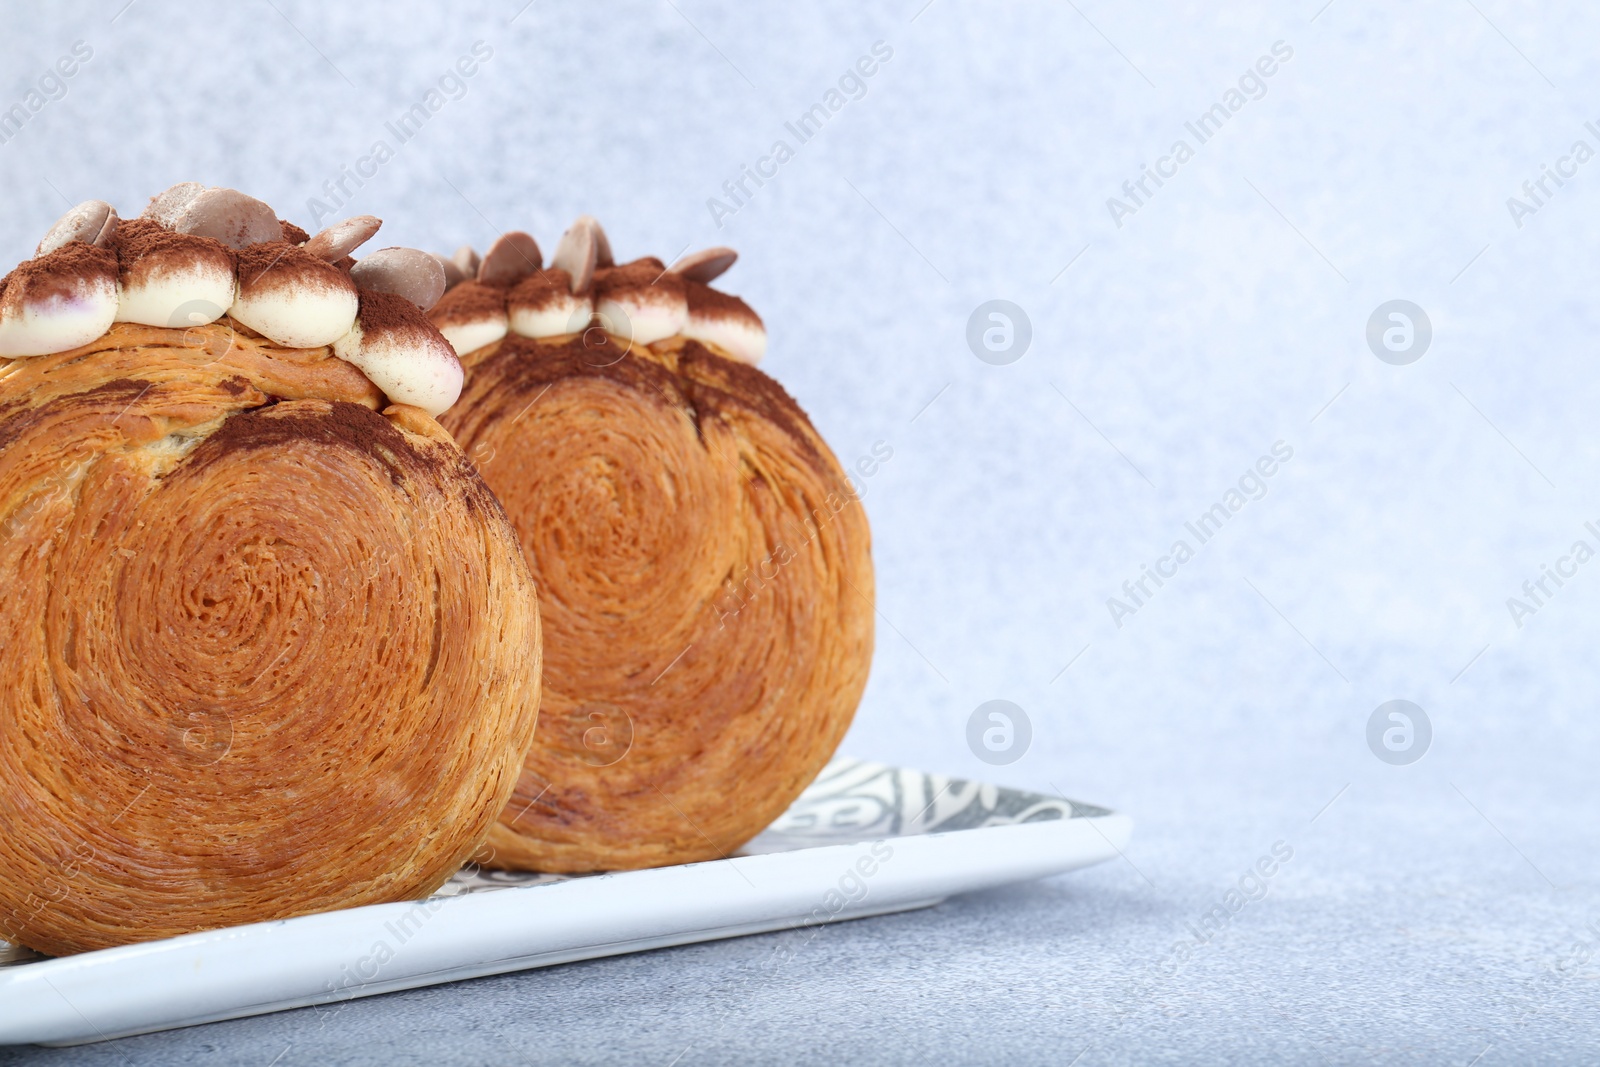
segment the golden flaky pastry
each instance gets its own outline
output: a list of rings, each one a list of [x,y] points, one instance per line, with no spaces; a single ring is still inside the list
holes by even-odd
[[[866,515],[832,454],[795,402],[754,364],[766,343],[760,320],[744,303],[705,284],[733,261],[728,249],[696,254],[669,269],[652,258],[615,267],[602,231],[587,218],[568,231],[547,269],[530,237],[507,234],[479,261],[467,251],[452,260],[456,282],[430,315],[463,358],[467,378],[460,402],[442,418],[507,508],[540,588],[547,651],[540,727],[515,794],[490,836],[483,862],[508,868],[565,871],[638,868],[718,858],[740,847],[788,807],[830,758],[853,717],[867,678],[873,642],[873,580]]]
[[[0,336],[14,346],[0,363],[0,865],[0,938],[59,954],[349,906],[424,898],[476,851],[510,795],[536,723],[541,645],[534,587],[509,522],[490,491],[432,416],[376,384],[383,375],[334,354],[365,351],[396,366],[394,391],[440,399],[438,384],[454,357],[422,315],[444,284],[437,261],[417,253],[408,259],[440,274],[432,294],[387,271],[351,269],[349,233],[308,239],[290,227],[227,228],[239,202],[224,197],[218,210],[174,222],[157,214],[121,224],[121,237],[83,230],[11,274],[0,288]],[[132,307],[173,325],[118,321],[65,351],[107,277],[118,314]],[[262,334],[319,329],[324,344],[291,348]]]

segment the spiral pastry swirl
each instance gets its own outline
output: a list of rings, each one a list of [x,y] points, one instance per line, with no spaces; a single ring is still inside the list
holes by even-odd
[[[770,824],[817,775],[846,731],[865,685],[873,640],[873,581],[866,516],[831,452],[792,399],[771,377],[700,342],[677,335],[645,345],[594,328],[587,333],[535,338],[512,333],[463,357],[467,380],[460,401],[442,419],[505,505],[540,589],[545,642],[545,677],[539,729],[514,796],[489,836],[488,865],[567,872],[639,868],[725,857]]]
[[[0,937],[56,955],[247,922],[429,895],[471,856],[511,794],[534,729],[539,687],[540,629],[533,584],[503,510],[450,437],[420,408],[391,403],[359,369],[322,349],[285,349],[229,319],[184,330],[119,323],[87,346],[0,365],[0,680]]]

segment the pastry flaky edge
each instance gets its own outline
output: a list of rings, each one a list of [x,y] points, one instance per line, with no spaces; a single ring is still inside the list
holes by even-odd
[[[746,303],[709,285],[735,261],[732,249],[708,248],[670,265],[649,257],[618,265],[600,224],[585,216],[566,231],[547,265],[532,236],[505,233],[481,258],[465,248],[451,258],[451,286],[430,314],[467,369],[461,401],[441,418],[506,506],[541,591],[546,653],[541,723],[519,784],[479,859],[496,867],[565,872],[643,868],[732,855],[788,807],[831,757],[852,719],[866,683],[873,645],[873,575],[866,513],[837,461],[792,397],[755,366],[767,346],[763,322]]]
[[[535,588],[503,509],[437,419],[460,391],[460,362],[425,314],[445,288],[439,259],[409,248],[350,256],[380,225],[362,216],[309,236],[245,194],[187,184],[157,196],[139,219],[120,220],[105,202],[80,204],[50,231],[35,257],[0,280],[0,573],[8,588],[0,624],[0,938],[56,955],[338,908],[427,898],[473,855],[511,794],[537,721],[541,646]]]

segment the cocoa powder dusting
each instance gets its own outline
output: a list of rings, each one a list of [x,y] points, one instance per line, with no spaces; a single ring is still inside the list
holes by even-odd
[[[21,263],[0,281],[0,292],[15,300],[25,291],[30,301],[56,297],[70,299],[79,292],[78,283],[84,279],[104,278],[115,281],[117,273],[117,257],[111,249],[97,247],[75,240],[52,252]]]
[[[670,292],[682,292],[683,279],[677,275],[665,273],[665,264],[657,257],[644,257],[627,264],[595,271],[594,288],[597,297],[608,291],[625,289],[654,287]]]
[[[310,235],[305,230],[290,222],[279,219],[283,234],[283,240],[296,245],[303,244],[308,240]]]
[[[275,414],[275,406],[239,412],[227,418],[219,429],[196,448],[184,465],[186,472],[195,473],[232,453],[264,449],[278,451],[285,445],[297,441],[344,447],[382,463],[394,484],[402,484],[408,470],[431,471],[436,465],[418,451],[407,438],[384,417],[364,406],[337,400],[322,411],[305,402],[295,402],[300,409],[288,415]]]
[[[571,276],[566,270],[558,268],[548,268],[524,279],[511,288],[508,295],[508,303],[530,308],[537,309],[567,298],[570,294]]]
[[[375,333],[398,330],[420,330],[432,333],[435,328],[419,308],[405,297],[362,288],[359,292],[358,320],[364,333]]]
[[[171,266],[183,259],[211,262],[231,273],[235,268],[235,254],[220,242],[211,238],[174,232],[149,219],[138,218],[121,221],[111,244],[120,264],[120,276],[125,283],[134,274],[159,273],[161,268]]]
[[[152,388],[152,383],[130,379],[115,379],[83,392],[64,395],[36,406],[31,406],[28,396],[6,402],[0,409],[0,452],[36,429],[47,426],[67,412],[78,410],[88,411],[118,408],[124,411]]]
[[[493,393],[504,401],[507,415],[527,406],[524,397],[540,395],[547,386],[567,379],[604,378],[617,383],[643,399],[684,412],[698,428],[704,418],[717,418],[743,408],[792,438],[800,453],[820,471],[829,467],[817,445],[820,439],[806,414],[778,382],[755,367],[722,357],[699,343],[688,339],[676,350],[677,370],[671,369],[646,349],[621,360],[596,363],[580,337],[559,341],[527,338],[511,334],[496,354],[475,367],[469,376],[468,390],[482,389],[474,383],[493,382]]]
[[[753,366],[718,355],[698,342],[689,339],[678,351],[678,368],[683,391],[698,412],[716,412],[735,402],[757,413],[760,418],[784,431],[824,470],[824,465],[814,440],[820,440],[806,413],[777,381]]]
[[[739,297],[721,292],[704,283],[684,278],[688,307],[691,314],[707,317],[739,319],[761,324],[759,316]]]
[[[668,406],[688,408],[679,390],[676,375],[644,349],[638,358],[598,360],[580,336],[561,340],[528,338],[509,333],[499,351],[472,371],[471,380],[487,379],[496,383],[496,391],[519,397],[539,392],[546,386],[568,378],[608,378]],[[522,400],[517,400],[513,411],[526,406]]]
[[[497,314],[504,314],[506,310],[506,294],[504,290],[473,281],[466,281],[450,289],[428,313],[427,318],[436,324],[450,324],[456,322],[473,321]]]
[[[262,285],[270,287],[292,286],[308,288],[348,289],[350,282],[336,267],[288,242],[278,241],[250,245],[236,252],[240,288]]]

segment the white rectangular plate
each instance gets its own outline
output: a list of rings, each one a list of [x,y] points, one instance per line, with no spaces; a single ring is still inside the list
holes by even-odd
[[[429,901],[370,906],[211,931],[51,960],[0,943],[0,1043],[76,1044],[585,959],[924,907],[956,894],[1069,871],[1117,856],[1132,832],[1129,817],[1074,801],[838,757],[782,817],[738,854],[726,860],[575,878],[478,870],[461,872]]]

